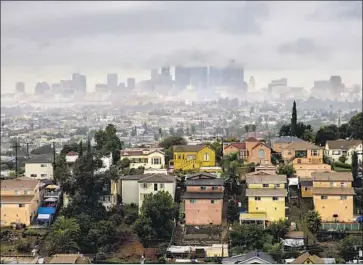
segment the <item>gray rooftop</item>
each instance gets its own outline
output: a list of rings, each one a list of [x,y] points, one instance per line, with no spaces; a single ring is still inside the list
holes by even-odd
[[[53,160],[53,156],[48,154],[43,154],[45,155],[38,155],[31,158],[27,161],[25,162],[28,163],[51,163],[55,162]]]
[[[224,193],[220,192],[187,192],[183,195],[183,199],[210,199],[208,200],[217,199],[223,199],[224,195]]]
[[[206,179],[187,179],[185,183],[186,186],[223,186],[224,184],[224,179],[220,178],[210,179],[204,178]]]
[[[253,251],[245,254],[234,256],[227,258],[223,258],[222,263],[227,264],[250,264],[250,261],[255,258],[258,259],[259,259],[263,262],[260,264],[275,264],[276,262],[270,255],[264,252],[260,251]]]

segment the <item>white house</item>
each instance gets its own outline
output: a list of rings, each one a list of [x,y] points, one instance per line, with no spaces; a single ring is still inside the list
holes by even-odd
[[[342,155],[346,156],[347,159],[345,163],[351,164],[352,162],[352,157],[354,152],[356,152],[358,156],[358,161],[360,164],[363,160],[363,155],[362,140],[346,140],[338,139],[340,140],[331,141],[327,141],[325,147],[324,152],[325,156],[326,156],[334,161],[339,161],[339,157],[343,156]]]
[[[166,191],[172,196],[173,200],[175,196],[176,182],[176,177],[164,174],[147,174],[143,175],[135,175],[125,176],[121,177],[121,195],[123,204],[129,204],[133,203],[138,205],[140,210],[145,197],[148,194],[155,194],[160,191]]]
[[[128,158],[130,161],[130,168],[136,168],[143,167],[146,169],[160,169],[164,167],[165,165],[165,153],[159,149],[153,148],[148,149],[142,148],[134,148],[132,149],[126,149],[121,151],[120,155],[120,159]]]
[[[25,163],[25,176],[30,178],[39,179],[53,179],[53,158],[51,155],[45,154],[46,155],[41,155],[35,156],[27,161]]]

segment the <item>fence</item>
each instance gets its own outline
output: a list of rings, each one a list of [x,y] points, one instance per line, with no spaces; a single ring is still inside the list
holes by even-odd
[[[326,231],[359,231],[361,228],[361,224],[359,223],[322,223],[321,230]]]

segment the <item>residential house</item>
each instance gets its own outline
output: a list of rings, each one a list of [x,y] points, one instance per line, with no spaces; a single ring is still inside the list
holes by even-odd
[[[260,251],[253,251],[248,253],[227,258],[222,259],[222,264],[276,264],[276,261],[268,254],[264,252]]]
[[[197,170],[199,171],[201,167],[213,167],[216,165],[216,161],[215,152],[212,148],[207,145],[179,145],[173,147],[174,155],[174,160],[171,161],[174,167],[174,170]]]
[[[323,222],[350,222],[354,221],[353,212],[353,196],[356,194],[352,185],[353,178],[351,172],[314,172],[312,175],[313,187],[312,191],[314,204],[315,209],[320,213]]]
[[[363,160],[363,147],[362,140],[348,140],[338,139],[340,140],[331,141],[327,141],[325,146],[324,153],[324,154],[334,162],[335,161],[339,161],[340,156],[344,156],[347,158],[346,159],[345,163],[349,164],[353,163],[352,162],[353,153],[356,152],[358,156],[358,161],[360,164]]]
[[[271,147],[274,152],[278,153],[282,153],[282,149],[289,145],[290,144],[296,142],[303,142],[303,140],[299,138],[290,136],[284,136],[271,140]]]
[[[53,158],[50,154],[47,154],[43,155],[38,155],[33,157],[25,162],[25,176],[30,178],[39,179],[53,179]]]
[[[24,224],[28,226],[36,216],[39,206],[41,198],[40,199],[39,185],[40,181],[35,179],[23,178],[19,178],[17,179],[1,180],[1,226],[10,226],[12,222],[17,223]]]
[[[265,143],[254,138],[249,138],[240,143],[232,143],[224,147],[223,155],[229,155],[233,153],[237,153],[238,157],[241,159],[247,160],[245,162],[266,165],[271,164],[271,150]]]
[[[323,264],[325,263],[324,260],[319,257],[315,255],[311,255],[310,253],[306,252],[304,253],[298,257],[292,262],[289,264]]]
[[[310,178],[312,172],[323,172],[331,170],[331,166],[323,163],[323,148],[315,145],[309,142],[304,141],[302,142],[295,142],[288,145],[282,149],[282,159],[287,163],[292,163],[298,177]]]
[[[129,204],[133,203],[138,205],[140,210],[144,199],[147,194],[155,194],[160,191],[165,191],[169,193],[174,200],[176,185],[176,177],[174,176],[163,174],[146,174],[144,175],[135,175],[125,176],[121,177],[121,195],[123,204]]]
[[[183,200],[185,217],[185,223],[188,225],[221,225],[222,223],[223,204],[224,192],[224,179],[215,176],[207,173],[199,173],[188,177],[185,182],[186,190],[183,196]]]
[[[287,177],[284,175],[272,175],[261,171],[251,175],[252,174],[246,176],[246,181],[247,185],[246,194],[248,198],[248,213],[241,212],[240,217],[240,223],[254,221],[257,223],[263,223],[280,220],[286,218],[285,209],[285,200],[287,196],[286,183],[287,185]]]
[[[301,194],[302,198],[313,198],[312,190],[313,186],[313,182],[311,178],[300,178],[300,184]]]
[[[160,169],[164,167],[165,165],[165,153],[159,149],[151,148],[148,149],[144,148],[132,148],[134,149],[129,149],[121,150],[120,157],[121,160],[127,157],[130,161],[130,168],[136,168],[143,167],[146,169]]]

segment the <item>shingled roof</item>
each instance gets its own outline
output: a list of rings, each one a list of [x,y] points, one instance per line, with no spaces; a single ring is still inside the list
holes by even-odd
[[[52,156],[48,154],[44,154],[42,155],[38,155],[33,157],[24,163],[42,163],[47,164],[55,162],[53,160],[53,156]]]
[[[283,148],[283,150],[310,150],[323,149],[323,148],[311,143],[306,141],[301,141],[303,142],[294,142],[290,144]]]
[[[203,149],[203,148],[207,146],[208,145],[176,145],[178,146],[173,146],[173,151],[176,152],[198,152]]]
[[[353,181],[353,177],[351,172],[336,172],[332,171],[330,172],[313,172],[311,173],[312,179],[313,181],[326,182],[349,182]]]
[[[335,141],[328,140],[326,143],[329,149],[342,150],[348,150],[360,144],[362,144],[362,140],[348,140],[341,139],[337,140],[333,140]]]

